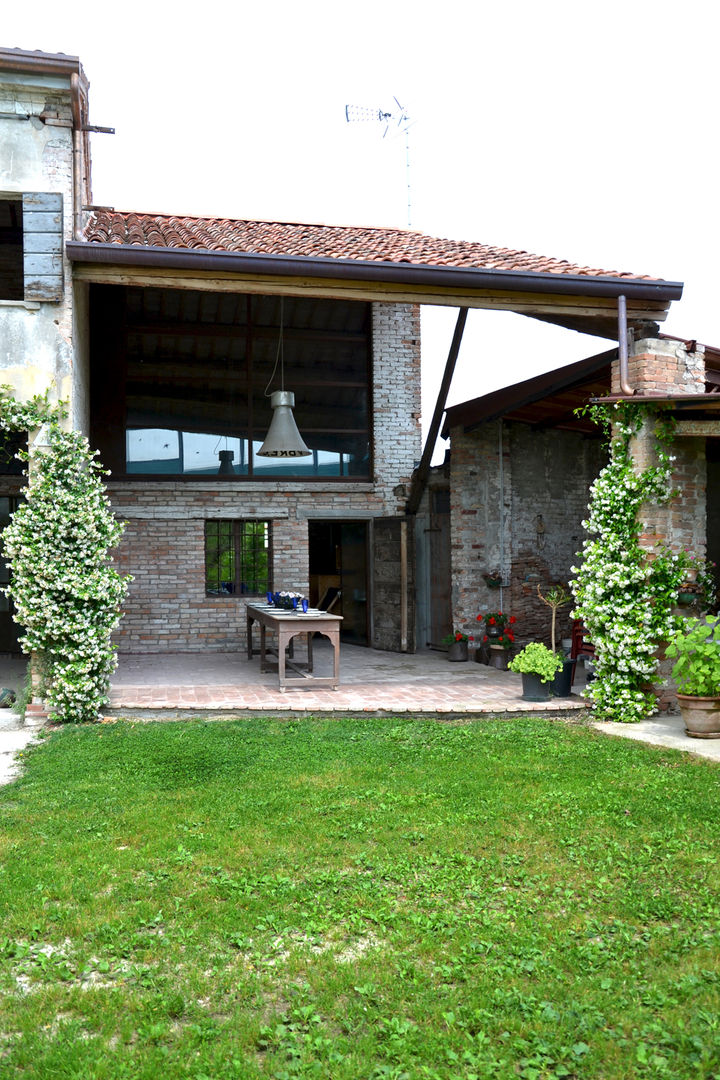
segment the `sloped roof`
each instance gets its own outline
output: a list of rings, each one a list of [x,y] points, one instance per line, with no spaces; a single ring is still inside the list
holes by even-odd
[[[447,408],[442,433],[444,438],[449,437],[451,428],[460,427],[471,430],[484,422],[501,419],[595,433],[595,425],[588,419],[576,416],[575,411],[594,397],[607,392],[610,385],[610,365],[618,352],[614,349],[584,359],[451,407]]]
[[[647,281],[661,280],[649,275],[577,265],[566,260],[481,243],[437,238],[417,231],[391,228],[326,225],[124,212],[99,209],[93,212],[84,231],[84,240],[93,243],[205,251],[396,263],[423,266],[481,269],[528,273],[574,275],[592,278],[601,277]]]

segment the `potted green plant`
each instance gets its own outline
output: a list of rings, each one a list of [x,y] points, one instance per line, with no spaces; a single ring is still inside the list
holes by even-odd
[[[508,665],[510,670],[522,675],[523,692],[522,696],[524,700],[537,702],[549,700],[552,683],[556,673],[562,668],[562,660],[546,646],[539,642],[530,642]]]
[[[556,654],[556,633],[557,613],[560,608],[572,602],[572,596],[562,585],[554,584],[543,594],[539,583],[537,589],[537,594],[542,603],[551,608],[551,651]],[[562,656],[562,666],[555,674],[553,686],[553,695],[560,697],[571,697],[572,674],[576,661],[568,657]]]
[[[687,733],[690,737],[707,738],[720,738],[720,618],[705,615],[704,619],[688,619],[684,627],[672,636],[666,651],[669,658],[677,658],[671,673],[678,686],[677,698]]]
[[[468,643],[471,639],[470,636],[460,631],[454,631],[442,638],[442,644],[447,646],[447,660],[453,662],[460,662],[468,660]]]

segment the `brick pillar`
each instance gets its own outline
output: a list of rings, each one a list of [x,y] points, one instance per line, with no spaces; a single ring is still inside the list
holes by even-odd
[[[671,451],[674,461],[672,483],[679,493],[664,506],[646,506],[642,514],[643,528],[641,543],[649,552],[664,544],[676,550],[687,549],[701,555],[706,553],[706,463],[704,438],[676,438]],[[691,351],[686,343],[659,339],[644,339],[637,342],[629,361],[629,384],[640,394],[674,394],[703,393],[705,385],[705,365],[702,345]],[[657,443],[650,417],[631,444],[631,450],[640,471],[656,461]],[[619,392],[618,362],[615,361],[612,373],[613,392]]]
[[[704,438],[677,437],[670,451],[674,460],[671,482],[677,494],[663,505],[648,504],[641,509],[642,530],[639,543],[650,555],[665,544],[675,551],[688,550],[702,556],[706,554],[706,458]],[[705,366],[702,345],[691,351],[685,343],[652,339],[637,342],[629,361],[628,382],[640,394],[676,394],[703,393],[705,388]],[[639,472],[656,462],[658,445],[654,430],[654,416],[649,416],[639,433],[631,442],[631,451]],[[657,698],[660,711],[674,710],[677,705],[671,676],[672,662],[666,658],[662,645],[658,652]],[[613,364],[613,392],[619,393],[618,362]]]

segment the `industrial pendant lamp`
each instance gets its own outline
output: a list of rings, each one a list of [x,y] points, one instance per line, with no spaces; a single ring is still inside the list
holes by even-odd
[[[272,420],[262,447],[256,452],[261,456],[287,458],[309,456],[312,452],[305,444],[298,430],[292,411],[295,401],[295,394],[284,389],[283,313],[283,298],[280,297],[280,326],[277,355],[274,368],[265,390],[265,397],[269,396],[273,413]],[[268,395],[268,391],[280,362],[281,382],[281,389]]]

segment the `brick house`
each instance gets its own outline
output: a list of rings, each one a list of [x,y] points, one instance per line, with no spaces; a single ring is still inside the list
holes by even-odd
[[[468,308],[507,310],[617,340],[620,297],[626,322],[640,338],[664,319],[671,302],[683,293],[679,283],[590,268],[484,244],[440,239],[407,230],[205,218],[124,212],[92,205],[88,85],[78,58],[0,48],[0,145],[13,151],[0,158],[0,378],[22,396],[46,389],[69,402],[71,424],[86,433],[113,474],[107,485],[114,510],[128,523],[117,563],[134,577],[117,640],[121,651],[239,650],[243,645],[245,601],[269,585],[308,591],[312,602],[337,595],[346,639],[384,649],[413,650],[426,639],[416,633],[416,541],[433,440],[420,452],[420,305],[457,306],[459,313],[433,429],[437,431]],[[310,452],[304,457],[264,457],[259,452],[272,417],[267,392],[279,389],[277,362],[280,356],[285,388],[295,394],[295,419]],[[23,485],[9,456],[0,467],[0,516],[10,513]],[[456,561],[458,612],[476,609],[468,568]],[[0,612],[0,649],[11,646],[10,612]]]
[[[518,616],[517,643],[549,639],[548,609],[537,598],[537,588],[568,581],[583,539],[582,520],[587,516],[588,490],[606,460],[597,426],[574,411],[593,400],[615,401],[631,395],[621,393],[618,352],[614,349],[448,409],[442,434],[451,439],[450,463],[444,470],[447,511],[444,527],[449,551],[448,616],[456,626],[472,629],[477,612],[503,608]],[[674,548],[692,550],[720,564],[720,351],[699,344],[661,336],[637,341],[628,357],[627,377],[633,398],[669,408],[677,419],[674,482],[679,494],[668,507],[649,507],[645,515],[643,543],[649,548],[668,541]],[[642,464],[652,452],[652,439],[645,437],[637,441],[635,456]],[[483,576],[500,569],[503,586],[490,587]],[[563,609],[561,627],[569,637],[569,609]]]

